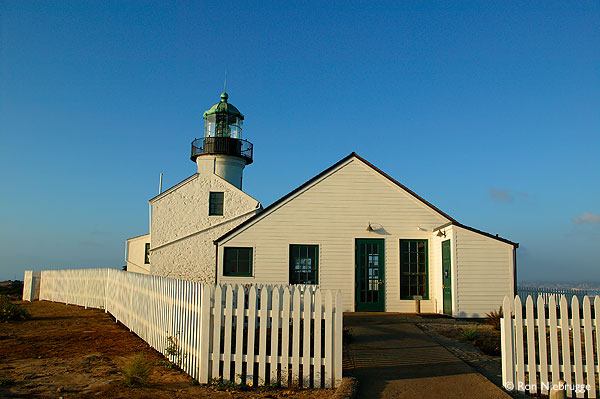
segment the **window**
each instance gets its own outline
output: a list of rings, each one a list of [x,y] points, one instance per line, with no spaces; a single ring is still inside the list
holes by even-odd
[[[401,299],[413,299],[417,296],[422,296],[422,299],[428,299],[428,259],[427,240],[400,240],[400,280],[401,286],[400,293]]]
[[[223,192],[210,192],[209,201],[209,216],[223,216],[223,212],[224,194]]]
[[[318,284],[318,245],[298,245],[292,244],[289,251],[290,257],[290,284]]]
[[[149,258],[150,252],[150,243],[145,243],[145,251],[144,264],[149,264],[150,262]]]
[[[252,276],[252,266],[253,248],[231,247],[224,247],[224,263],[223,276]]]

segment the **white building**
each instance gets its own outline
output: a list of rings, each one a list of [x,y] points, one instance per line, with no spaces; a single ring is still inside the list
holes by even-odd
[[[241,139],[241,124],[243,117],[228,101],[224,92],[221,101],[205,113],[205,137],[192,143],[192,158],[199,165],[197,173],[151,200],[151,234],[128,240],[128,270],[139,272],[142,265],[149,273],[208,282],[244,283],[318,284],[321,288],[342,290],[346,311],[415,312],[415,299],[420,299],[421,312],[444,313],[459,317],[484,317],[485,313],[499,308],[505,295],[513,295],[515,288],[517,243],[465,226],[449,216],[356,154],[349,155],[263,210],[259,202],[241,191],[243,167],[252,161],[252,145]],[[149,268],[144,266],[143,246],[149,245]]]

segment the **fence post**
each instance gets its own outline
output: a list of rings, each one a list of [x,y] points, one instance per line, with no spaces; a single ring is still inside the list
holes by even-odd
[[[337,387],[341,383],[342,377],[342,343],[343,315],[343,311],[342,296],[341,291],[338,290],[336,295],[335,316],[335,324],[334,347],[335,351],[334,360],[334,364],[335,386]]]
[[[32,301],[33,285],[32,271],[28,270],[27,269],[24,273],[23,297],[22,298],[23,301]]]
[[[210,326],[211,312],[211,294],[209,286],[203,284],[202,286],[200,312],[201,316],[200,321],[200,332],[198,342],[200,349],[199,374],[199,383],[208,383],[209,367]]]
[[[511,301],[506,295],[503,304],[503,313],[504,317],[501,320],[501,347],[502,369],[502,381],[503,387],[507,390],[514,390],[515,386],[514,353],[513,329],[512,310]]]

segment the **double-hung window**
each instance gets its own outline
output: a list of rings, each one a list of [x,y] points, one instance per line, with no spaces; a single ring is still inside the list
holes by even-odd
[[[224,200],[224,192],[210,192],[209,199],[209,216],[223,216]]]
[[[428,255],[427,240],[400,240],[400,295],[401,299],[415,299],[415,297],[422,297],[422,299],[428,299]]]
[[[245,276],[247,277],[252,276],[252,268],[253,248],[249,247],[224,247],[224,261],[223,276]]]
[[[318,284],[318,245],[307,245],[291,244],[289,250],[289,280],[290,284]]]

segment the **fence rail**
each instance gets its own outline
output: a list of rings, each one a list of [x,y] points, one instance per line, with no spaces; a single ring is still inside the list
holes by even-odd
[[[242,384],[280,384],[284,386],[319,387],[336,387],[341,380],[342,366],[342,294],[308,287],[265,285],[207,285],[193,282],[127,272],[111,269],[41,271],[40,299],[94,308],[104,309],[150,345],[176,363],[188,374],[203,384],[217,378]],[[31,285],[31,274],[25,273],[25,286]]]
[[[598,361],[600,354],[600,296],[595,296],[592,309],[590,297],[584,296],[581,310],[578,296],[572,296],[570,308],[565,295],[561,296],[558,310],[556,298],[553,294],[546,305],[543,296],[538,296],[535,305],[532,297],[528,296],[525,303],[525,318],[523,314],[523,304],[519,295],[513,299],[505,297],[503,305],[504,315],[501,321],[502,378],[504,387],[508,390],[515,390],[532,394],[548,394],[549,390],[561,380],[565,382],[565,387],[568,397],[589,398],[596,398],[599,392],[598,383],[600,379]]]
[[[531,296],[534,302],[537,303],[537,299],[541,296],[547,305],[549,303],[550,297],[554,297],[557,304],[559,303],[561,296],[565,296],[569,305],[575,295],[578,299],[580,304],[582,304],[584,299],[588,294],[588,290],[578,289],[565,289],[559,288],[539,287],[521,286],[517,286],[517,294],[520,298],[524,298]]]

